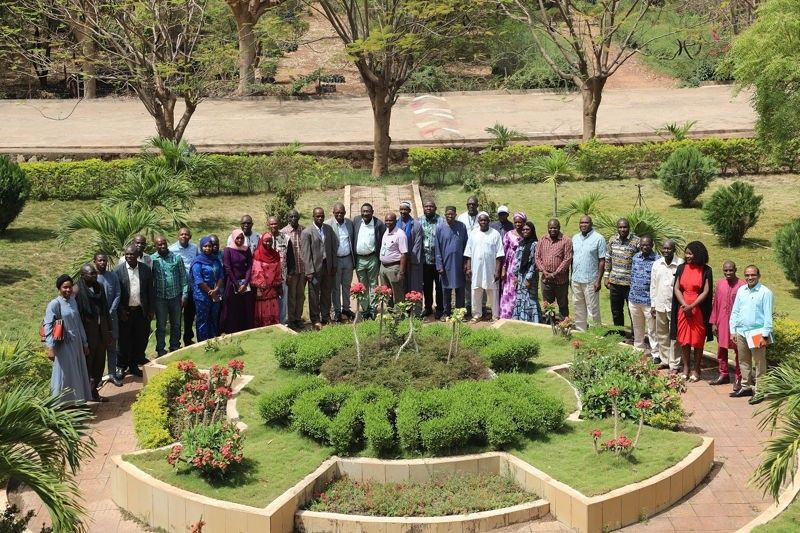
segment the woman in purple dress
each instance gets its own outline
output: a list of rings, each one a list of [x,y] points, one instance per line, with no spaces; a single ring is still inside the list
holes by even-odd
[[[219,327],[221,333],[233,333],[254,328],[255,300],[255,293],[250,286],[250,282],[253,260],[251,251],[245,240],[244,232],[240,229],[236,229],[229,237],[223,255],[223,264],[225,275],[225,290],[222,303],[222,308]]]
[[[514,274],[517,259],[516,252],[519,245],[523,238],[522,233],[522,229],[527,221],[527,217],[525,213],[520,211],[513,214],[513,220],[514,230],[507,232],[503,238],[503,244],[505,255],[501,276],[503,283],[503,289],[500,302],[500,318],[512,318],[516,296],[516,278]]]

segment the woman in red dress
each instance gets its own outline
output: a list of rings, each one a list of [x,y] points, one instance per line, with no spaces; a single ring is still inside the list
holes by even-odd
[[[279,252],[273,247],[273,236],[268,232],[262,235],[254,254],[251,281],[251,286],[256,292],[255,315],[255,327],[279,324],[280,307],[279,298],[281,294],[283,281],[281,260]]]
[[[706,247],[700,241],[693,241],[686,246],[684,256],[685,263],[677,268],[675,278],[672,311],[671,338],[676,339],[681,348],[684,374],[689,381],[695,382],[700,379],[702,354],[705,342],[713,339],[713,332],[709,322],[711,311],[713,283],[712,269],[707,264],[709,259]],[[694,359],[690,358],[694,350]]]

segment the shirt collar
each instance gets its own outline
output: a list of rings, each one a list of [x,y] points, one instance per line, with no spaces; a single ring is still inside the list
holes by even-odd
[[[751,289],[745,282],[745,285],[744,286],[748,291],[753,292],[759,292],[763,285],[759,282]]]
[[[138,268],[138,262],[137,260],[136,266],[132,267],[130,265],[127,261],[125,263],[128,270],[129,271],[130,271],[134,270]]]

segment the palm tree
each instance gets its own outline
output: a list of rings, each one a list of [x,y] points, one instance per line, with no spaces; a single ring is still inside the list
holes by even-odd
[[[558,215],[559,218],[565,217],[565,224],[568,224],[572,217],[576,216],[591,215],[595,215],[600,212],[599,202],[605,198],[601,193],[594,192],[581,196],[570,203],[566,208],[559,210]]]
[[[508,128],[499,123],[495,123],[495,125],[490,127],[485,128],[485,132],[489,133],[493,138],[491,142],[487,146],[487,150],[504,150],[512,141],[524,139],[524,135],[520,132],[516,130]]]
[[[104,200],[104,205],[111,207],[120,206],[129,211],[156,211],[162,218],[167,218],[176,229],[186,224],[186,219],[190,210],[194,205],[194,200],[192,196],[192,183],[181,173],[174,173],[169,168],[154,166],[141,166],[130,171],[121,185],[111,191]]]
[[[800,368],[797,363],[789,360],[772,369],[758,381],[759,392],[763,394],[767,402],[755,415],[764,415],[760,422],[760,429],[770,429],[771,437],[762,455],[763,459],[753,474],[753,481],[765,492],[777,500],[783,484],[793,476],[797,469],[797,459],[800,448]]]
[[[185,140],[177,141],[160,137],[151,137],[145,144],[139,157],[138,167],[157,168],[168,170],[173,175],[181,174],[185,177],[193,176],[213,170],[215,163],[205,154],[199,153]]]
[[[163,233],[168,229],[163,225],[161,214],[156,211],[140,209],[130,210],[121,204],[113,207],[103,205],[97,210],[81,210],[68,217],[59,231],[58,240],[61,245],[65,246],[75,234],[83,230],[91,231],[92,236],[88,246],[81,248],[86,251],[78,259],[79,263],[88,262],[96,252],[105,253],[109,258],[118,257],[136,234],[142,233],[152,235]]]
[[[576,171],[575,157],[562,150],[553,150],[549,155],[537,157],[533,163],[535,171],[541,174],[544,182],[552,183],[553,187],[553,206],[552,217],[558,216],[558,182],[563,179],[573,177]]]
[[[25,374],[34,357],[39,357],[27,344],[17,343],[12,356],[0,359],[0,478],[11,478],[24,483],[36,493],[50,512],[55,533],[86,532],[86,527],[80,518],[84,510],[79,501],[79,488],[72,476],[77,472],[82,461],[91,457],[95,444],[89,433],[90,412],[82,409],[62,410],[61,396],[42,394],[43,387],[41,383],[21,383],[13,381],[16,376]]]
[[[601,213],[595,216],[594,223],[595,228],[602,233],[609,234],[615,233],[619,218],[624,218],[629,221],[631,234],[639,236],[648,235],[652,237],[655,249],[659,249],[661,244],[666,240],[673,240],[680,248],[685,242],[683,230],[673,225],[660,215],[644,207],[637,207],[626,215],[615,217],[606,213]]]

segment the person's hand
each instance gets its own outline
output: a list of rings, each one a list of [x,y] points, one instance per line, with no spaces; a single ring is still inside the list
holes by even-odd
[[[401,270],[402,271],[399,271],[397,276],[398,280],[403,280],[405,277],[405,272]]]
[[[48,347],[46,351],[47,357],[51,362],[55,360],[55,353],[54,348],[52,348]]]
[[[656,317],[656,311],[654,307],[651,307],[650,312],[651,317]]]
[[[181,302],[181,307],[182,309],[185,308],[187,299],[188,298],[182,297]]]
[[[683,307],[682,305],[682,309],[688,318],[692,317],[693,313],[693,309],[692,306],[688,305],[684,305]]]
[[[524,285],[526,289],[530,289],[531,287],[531,282],[530,280],[526,280],[524,284]]]
[[[313,280],[313,274],[306,274],[306,279],[309,283],[310,282]]]
[[[719,331],[718,332],[718,327],[716,324],[712,324],[712,332],[715,337],[718,337]]]
[[[507,272],[505,268],[502,268],[501,273],[501,278],[505,279],[507,276]]]
[[[496,271],[494,275],[494,279],[495,281],[499,281],[501,279],[501,275],[500,271]]]
[[[471,268],[465,268],[465,274],[468,278],[472,276],[472,273]]]
[[[119,314],[119,318],[120,320],[125,322],[128,320],[129,316],[129,312],[124,310],[121,310]]]
[[[155,316],[155,315],[154,311],[150,311],[148,314],[148,320],[150,321],[154,320]]]
[[[83,348],[83,352],[84,356],[89,356],[89,348],[88,346],[84,346]]]
[[[437,271],[440,275],[444,275],[445,273],[446,272],[442,269],[438,269]]]
[[[601,282],[600,280],[596,280],[593,286],[595,292],[599,292],[601,288]]]
[[[607,278],[604,282],[604,284],[605,288],[610,290],[610,283],[608,279]]]
[[[737,340],[736,336],[732,334],[730,337],[730,343],[735,347],[737,344]]]
[[[767,346],[767,344],[766,339],[763,338],[759,341],[758,348],[762,348]]]

